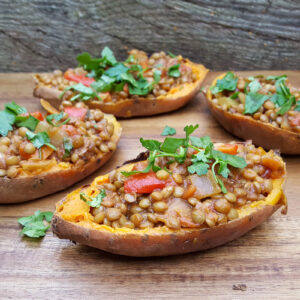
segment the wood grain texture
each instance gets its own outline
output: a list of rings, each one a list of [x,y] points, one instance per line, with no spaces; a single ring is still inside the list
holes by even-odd
[[[58,1],[54,0],[30,1],[22,0],[16,1],[2,0],[0,4],[0,71],[50,71],[57,68],[65,69],[76,64],[75,56],[84,51],[97,55],[104,46],[109,45],[117,53],[120,58],[124,57],[126,49],[139,48],[150,53],[163,50],[182,54],[196,62],[202,63],[211,69],[219,70],[226,69],[246,70],[265,69],[298,69],[300,64],[299,46],[300,38],[300,8],[298,0],[239,0],[235,1],[201,0],[166,0],[130,0],[126,1],[118,0],[111,1],[73,0]]]
[[[174,127],[183,134],[183,125],[199,123],[200,127],[198,133],[212,136],[215,141],[228,141],[234,139],[220,127],[210,115],[203,98],[200,94],[186,107],[174,113],[153,117],[122,120],[123,132],[119,147],[112,160],[93,175],[65,191],[34,201],[17,205],[0,205],[0,299],[133,299],[290,299],[299,299],[300,293],[300,214],[299,195],[300,191],[299,180],[300,157],[286,157],[288,178],[286,188],[289,205],[289,211],[287,217],[277,213],[264,223],[244,236],[224,246],[204,252],[161,258],[132,258],[113,255],[85,246],[76,245],[69,241],[58,239],[49,231],[44,239],[37,241],[19,236],[20,227],[17,222],[18,217],[34,214],[37,209],[54,211],[55,203],[74,188],[91,181],[94,176],[105,173],[128,159],[135,157],[141,149],[138,139],[141,136],[148,138],[159,138],[163,127],[167,124]],[[40,108],[38,101],[31,96],[33,84],[29,74],[0,74],[0,110],[4,103],[13,100],[28,107],[32,111]],[[287,74],[295,85],[300,86],[297,82],[300,72],[287,71]],[[206,81],[207,85],[217,73],[210,73]],[[272,74],[282,74],[282,72],[272,72]]]

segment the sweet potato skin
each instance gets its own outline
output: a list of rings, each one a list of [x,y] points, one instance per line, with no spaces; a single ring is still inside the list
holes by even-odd
[[[281,205],[266,205],[252,214],[225,224],[210,228],[196,229],[188,229],[156,234],[138,233],[115,233],[108,231],[102,231],[86,228],[64,220],[59,215],[55,214],[52,221],[52,230],[59,238],[72,240],[82,244],[86,245],[116,254],[122,255],[139,257],[176,255],[210,249],[222,245],[235,239],[243,235],[263,222],[275,212]]]
[[[188,103],[198,92],[205,77],[209,70],[202,65],[192,63],[188,61],[188,64],[199,71],[199,76],[196,82],[190,90],[188,90],[184,93],[180,93],[179,96],[168,94],[164,97],[160,96],[159,98],[152,100],[145,98],[140,98],[136,99],[130,98],[119,101],[115,103],[107,103],[100,101],[87,101],[86,103],[89,107],[94,109],[96,108],[101,110],[106,113],[112,114],[121,118],[128,118],[136,116],[149,116],[168,112],[176,110]],[[61,101],[59,98],[61,92],[55,88],[49,87],[40,84],[35,77],[36,84],[33,95],[47,100],[55,107],[59,107]]]
[[[210,228],[173,230],[165,227],[162,229],[158,227],[147,230],[121,229],[111,229],[106,226],[100,228],[94,228],[88,223],[84,226],[75,222],[62,217],[60,208],[64,206],[64,202],[68,200],[68,196],[59,202],[52,221],[52,232],[62,239],[69,239],[73,241],[109,252],[120,255],[140,257],[157,256],[164,256],[181,254],[210,249],[222,245],[235,239],[243,235],[263,222],[275,212],[279,208],[283,205],[286,212],[287,206],[285,197],[282,190],[286,173],[286,168],[284,163],[284,172],[277,196],[271,196],[271,200],[277,198],[276,202],[267,202],[248,211],[246,215],[242,214],[240,218],[225,224]],[[139,161],[142,161],[148,158],[148,152],[141,152],[136,159],[126,162],[121,168],[131,165]],[[80,193],[80,188],[72,193]]]
[[[98,157],[84,165],[82,168],[71,168],[58,170],[58,171],[42,173],[38,175],[28,176],[13,178],[0,178],[0,203],[6,203],[6,204],[23,202],[35,199],[64,189],[81,180],[95,171],[107,162],[113,154],[113,150],[99,157]],[[116,143],[119,141],[121,133],[121,127],[115,120],[115,130],[111,139]],[[108,117],[112,118],[116,120],[111,116]]]
[[[258,121],[251,117],[246,115],[236,114],[232,114],[226,111],[225,111],[213,104],[211,91],[208,89],[206,96],[207,102],[211,112],[215,119],[230,133],[245,140],[252,140],[255,145],[260,146],[266,149],[278,149],[281,153],[294,155],[296,154],[300,154],[300,135],[291,131],[275,127],[270,124]],[[217,80],[225,76],[223,73],[214,80],[213,84],[215,84]]]

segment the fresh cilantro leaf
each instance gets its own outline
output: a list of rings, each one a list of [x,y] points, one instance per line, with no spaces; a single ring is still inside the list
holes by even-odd
[[[125,63],[135,63],[136,60],[135,60],[134,56],[130,55],[126,60]]]
[[[282,75],[278,76],[268,76],[267,75],[266,80],[275,80],[276,81],[280,79],[286,79],[287,77],[287,75]]]
[[[261,85],[258,80],[254,80],[250,82],[248,86],[250,90],[251,93],[256,93],[261,89]]]
[[[136,88],[140,88],[139,82],[134,78],[132,74],[128,73],[125,73],[121,75],[121,79],[129,83]],[[148,85],[148,82],[147,83]]]
[[[193,155],[192,161],[193,163],[202,162],[206,163],[211,162],[207,154],[206,152],[205,154],[205,150],[199,150],[199,152],[197,154]]]
[[[167,137],[164,141],[160,148],[163,152],[171,153],[175,153],[176,151],[179,147],[184,145],[185,141],[185,139],[178,138],[174,138]]]
[[[268,95],[264,95],[256,93],[250,92],[246,95],[245,104],[245,108],[243,113],[246,114],[252,114],[256,112],[263,104],[269,97]]]
[[[230,91],[234,91],[235,89],[236,91],[238,78],[232,72],[228,72],[224,77],[224,78],[217,80],[217,82],[215,86],[210,87],[211,92],[214,94],[220,93],[221,92],[225,90]]]
[[[110,68],[104,71],[104,74],[108,76],[109,77],[113,77],[117,79],[115,80],[121,80],[122,78],[122,74],[126,74],[129,69],[130,68],[126,67],[123,63],[117,63],[117,64]]]
[[[25,108],[21,106],[20,106],[13,101],[11,103],[5,104],[5,108],[6,110],[10,110],[12,112],[16,115],[23,114],[27,113],[27,112],[26,108]]]
[[[197,173],[197,175],[201,176],[207,174],[209,167],[210,166],[206,163],[200,162],[196,162],[198,163],[195,163],[189,166],[188,169],[189,173],[193,174],[196,173]]]
[[[283,94],[275,93],[275,95],[274,93],[270,99],[274,104],[278,107],[282,106],[286,101],[286,99],[284,95]]]
[[[3,110],[4,111],[0,111],[0,134],[3,136],[7,136],[8,132],[12,130],[13,130],[13,128],[12,126],[15,120],[15,116],[10,114],[11,113],[7,113],[7,111]]]
[[[55,150],[56,152],[56,148],[54,145],[50,144],[50,139],[47,133],[45,132],[40,132],[36,134],[30,131],[27,131],[26,134],[27,139],[31,141],[36,148],[39,149],[43,146],[46,145]]]
[[[77,58],[76,58],[79,64],[79,66],[83,66],[85,70],[90,71],[94,69],[97,69],[102,60],[100,59],[102,58],[92,58],[89,53],[85,52],[77,56]]]
[[[230,96],[230,99],[237,99],[240,92],[238,91],[234,93]]]
[[[80,199],[84,201],[90,206],[95,208],[99,208],[100,207],[103,200],[106,196],[106,193],[104,189],[101,189],[100,193],[96,196],[95,197],[91,197],[87,195],[84,193],[80,193]]]
[[[100,96],[92,89],[92,87],[95,83],[94,81],[91,85],[91,87],[87,87],[81,83],[78,83],[74,85],[68,87],[60,94],[59,98],[62,98],[64,94],[67,90],[72,90],[78,93],[79,93],[70,99],[70,101],[74,101],[78,99],[85,101],[90,100],[94,98],[98,98],[98,100],[101,100]]]
[[[100,79],[99,80],[94,82],[91,84],[91,88],[97,92],[107,92],[111,90],[114,82],[116,81],[115,79],[105,75],[102,75]]]
[[[180,72],[179,67],[180,69],[180,64],[176,64],[174,65],[170,67],[169,66],[168,72],[168,76],[177,78],[180,77]]]
[[[174,128],[170,127],[167,125],[166,125],[161,135],[164,136],[172,136],[176,134],[176,130]]]
[[[177,56],[170,51],[167,52],[170,57],[172,58],[176,58]]]
[[[159,70],[154,70],[154,72],[153,77],[156,84],[160,81],[161,77],[161,71]]]
[[[244,168],[248,165],[247,164],[244,158],[241,157],[236,155],[227,154],[220,151],[214,150],[212,150],[212,158],[216,160],[217,161],[223,161],[232,166],[236,168]]]
[[[52,121],[52,120],[56,120],[57,122],[61,120],[62,120],[62,119],[64,115],[64,113],[62,112],[58,114],[53,114],[49,115],[46,117],[46,121],[51,125],[55,127],[59,127],[66,124],[70,121],[70,118],[69,118],[64,121],[60,123],[55,123],[55,125]]]
[[[279,110],[278,112],[277,110],[277,115],[282,115],[287,112],[287,111],[291,109],[291,108],[296,102],[295,96],[290,96],[288,100],[283,104]]]
[[[296,111],[300,111],[300,100],[298,100],[294,109]]]
[[[227,166],[227,163],[223,161],[220,161],[219,165],[218,174],[222,175],[224,178],[228,178],[228,174],[229,176],[230,171]]]
[[[102,57],[105,61],[108,64],[112,66],[114,66],[117,62],[117,61],[112,51],[109,47],[105,46],[101,53]]]
[[[65,150],[64,155],[63,157],[65,158],[70,156],[71,150],[73,149],[72,140],[68,138],[65,137],[63,141],[64,149]]]
[[[27,116],[16,116],[15,121],[15,125],[19,127],[25,127],[32,131],[34,131],[36,127],[40,121],[31,115]]]
[[[145,140],[142,138],[140,138],[140,141],[143,146],[144,147],[149,150],[152,151],[156,150],[160,150],[161,142],[160,142],[156,140]]]
[[[39,238],[45,236],[46,232],[50,227],[50,223],[53,216],[53,212],[40,212],[39,210],[35,212],[33,216],[24,217],[18,219],[19,224],[20,224],[24,227],[21,232],[20,234],[25,235],[29,237],[35,238]],[[47,220],[48,224],[43,223]]]
[[[199,137],[190,136],[190,140],[192,145],[199,148],[203,148],[203,149],[210,145],[211,143],[212,145],[212,142],[209,136],[204,136],[199,138]]]

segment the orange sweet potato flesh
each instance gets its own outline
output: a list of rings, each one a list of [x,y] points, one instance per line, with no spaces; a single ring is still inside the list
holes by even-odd
[[[24,175],[13,178],[0,178],[0,203],[18,203],[27,201],[41,197],[64,189],[81,180],[95,171],[108,161],[112,155],[113,151],[104,154],[100,154],[94,161],[90,161],[82,167],[78,168],[70,165],[68,163],[64,163],[53,166],[48,172],[44,172],[36,175]],[[114,132],[111,139],[116,143],[119,141],[122,129],[120,125],[112,115],[105,115],[105,118],[114,123]]]
[[[278,149],[281,153],[288,154],[300,154],[300,135],[294,132],[288,130],[275,127],[270,124],[255,120],[252,116],[237,114],[232,114],[215,105],[212,101],[212,93],[208,88],[206,95],[208,105],[212,114],[215,118],[227,131],[236,136],[245,140],[252,140],[255,145],[260,146],[266,149]],[[216,78],[213,82],[212,85],[216,84],[217,80],[223,78],[226,74],[224,73]]]
[[[127,118],[138,116],[149,116],[168,112],[176,110],[188,103],[198,92],[205,77],[209,70],[202,65],[193,63],[186,59],[185,64],[190,67],[198,79],[194,82],[180,85],[172,89],[168,94],[152,100],[145,98],[140,98],[136,99],[130,98],[120,100],[115,103],[96,100],[97,101],[89,101],[85,102],[89,107],[94,109],[97,108],[102,110],[103,112],[115,115],[116,117]],[[61,93],[58,89],[40,84],[36,77],[35,78],[36,85],[34,91],[34,96],[48,100],[54,107],[59,107],[61,100],[59,97]]]
[[[81,189],[77,189],[57,204],[52,223],[52,230],[59,238],[72,240],[76,242],[116,254],[141,257],[152,256],[163,256],[180,254],[209,249],[222,245],[239,237],[263,222],[275,212],[282,205],[286,206],[285,197],[283,193],[284,174],[281,179],[273,179],[273,189],[266,199],[249,205],[239,210],[239,218],[226,224],[219,225],[211,228],[182,228],[178,230],[173,230],[165,226],[139,230],[124,228],[113,228],[93,222],[93,218],[89,211],[89,206],[79,198],[78,194],[80,193]],[[104,175],[96,178],[91,186],[99,184],[101,182],[106,182],[108,175]],[[122,167],[126,171],[132,170],[134,164],[128,164]]]

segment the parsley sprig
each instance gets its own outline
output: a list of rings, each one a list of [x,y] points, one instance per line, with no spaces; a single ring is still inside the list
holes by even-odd
[[[171,162],[175,161],[179,163],[184,163],[187,158],[187,153],[189,147],[195,150],[195,154],[192,155],[191,160],[191,164],[188,168],[188,172],[192,174],[196,173],[200,176],[207,174],[208,170],[211,169],[214,178],[220,186],[223,193],[228,193],[220,176],[227,178],[230,173],[228,166],[232,166],[236,168],[243,168],[247,166],[245,159],[239,156],[227,154],[214,149],[214,145],[208,136],[199,137],[191,136],[191,135],[200,125],[189,125],[184,128],[185,134],[185,138],[166,137],[164,141],[162,142],[155,140],[148,140],[140,139],[141,144],[147,149],[149,150],[148,164],[144,170],[138,171],[122,172],[123,175],[127,177],[136,174],[143,173],[147,173],[152,170],[156,172],[161,169],[156,163],[156,158],[161,157],[169,157]]]
[[[51,212],[42,212],[38,210],[31,216],[23,217],[18,219],[19,224],[20,224],[24,227],[20,233],[21,235],[25,235],[32,238],[39,238],[45,236],[46,232],[50,227],[50,223],[54,214]]]

